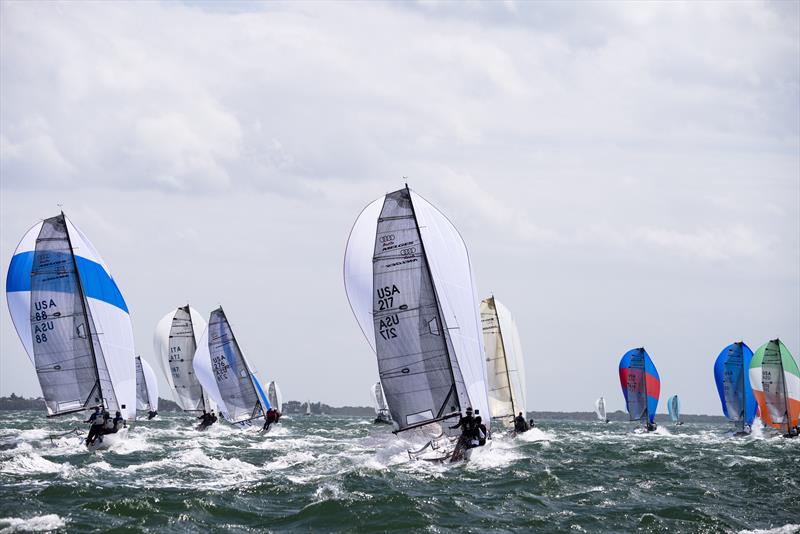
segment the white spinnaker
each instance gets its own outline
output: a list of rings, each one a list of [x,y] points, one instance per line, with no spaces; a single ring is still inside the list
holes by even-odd
[[[482,330],[479,311],[479,301],[477,297],[469,256],[466,245],[458,231],[440,211],[412,190],[410,192],[420,231],[444,320],[449,332],[452,345],[469,395],[472,408],[480,410],[483,420],[488,420],[492,417],[488,402],[487,383]]]
[[[480,410],[482,418],[487,421],[491,416],[488,401],[482,330],[478,308],[479,304],[466,245],[457,230],[441,212],[413,191],[410,191],[414,210],[443,317],[470,400],[471,408]],[[378,219],[386,197],[380,197],[365,207],[354,223],[346,248],[344,262],[344,277],[345,289],[353,312],[370,346],[375,350],[373,311],[373,260]]]
[[[605,421],[606,417],[606,410],[604,398],[602,396],[596,400],[595,405],[595,410],[598,420]]]
[[[155,372],[148,362],[144,358],[140,358],[149,400],[150,410],[154,411],[158,411],[158,403],[159,395],[158,384]]]
[[[222,399],[211,364],[211,359],[208,344],[208,326],[205,327],[197,343],[197,349],[193,361],[193,367],[197,378],[203,387],[204,391],[217,407],[224,418],[228,419],[228,410]]]
[[[185,406],[182,397],[176,393],[176,388],[170,368],[170,335],[174,317],[180,308],[175,308],[165,315],[157,324],[154,334],[154,351],[157,357],[161,369],[170,387],[171,394],[175,400],[183,410],[193,410],[194,406]],[[207,325],[205,319],[196,309],[189,307],[195,344],[198,348],[200,346],[199,339],[200,334],[206,329]]]
[[[131,321],[128,311],[111,303],[95,298],[90,294],[85,294],[85,301],[90,310],[97,335],[97,340],[101,347],[111,382],[123,417],[130,420],[135,417],[136,403],[136,382],[135,353]],[[90,278],[96,274],[84,271],[80,259],[97,264],[104,272],[104,277],[113,280],[109,269],[95,248],[82,232],[65,216],[65,222],[83,286],[94,286]],[[30,317],[31,295],[30,291],[12,291],[7,293],[8,305],[16,330],[29,357],[35,365],[30,326]],[[27,253],[34,253],[36,249],[36,240],[41,230],[43,222],[35,225],[23,236],[12,258]]]
[[[374,352],[376,348],[373,315],[373,259],[377,229],[377,221],[383,206],[385,196],[381,197],[365,207],[359,215],[352,228],[347,244],[344,261],[344,285],[353,312],[370,346]]]

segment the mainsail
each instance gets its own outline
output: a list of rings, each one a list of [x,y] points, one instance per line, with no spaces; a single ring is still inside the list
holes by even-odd
[[[355,316],[371,347],[376,351],[380,378],[397,432],[459,416],[468,406],[479,410],[485,419],[491,416],[488,403],[482,336],[472,275],[466,246],[455,228],[437,209],[407,187],[376,200],[364,209],[354,224],[346,249],[344,267],[345,288]]]
[[[160,364],[178,405],[185,411],[192,412],[208,411],[213,408],[194,372],[193,362],[198,344],[199,335],[204,331],[207,325],[200,313],[188,305],[177,308],[166,314],[158,323],[154,335],[154,351],[159,357]]]
[[[374,384],[370,389],[370,393],[373,401],[374,408],[376,415],[389,419],[391,418],[390,412],[387,405],[381,382],[379,381]]]
[[[657,371],[652,361],[644,348],[637,348],[629,351],[623,355],[619,365],[620,382],[626,402],[626,407],[631,421],[639,420],[643,423],[653,423],[660,393],[660,379]]]
[[[269,405],[275,410],[282,411],[283,403],[282,399],[283,399],[280,389],[276,381],[270,381],[268,385],[268,393],[267,393]]]
[[[45,400],[48,416],[55,416],[88,409],[101,404],[113,412],[119,410],[124,418],[131,419],[135,416],[136,388],[133,335],[127,306],[106,265],[88,239],[62,213],[33,226],[21,240],[11,260],[6,283],[7,300],[11,316],[20,339],[35,367]]]
[[[607,421],[607,418],[605,402],[603,397],[601,397],[596,400],[595,405],[595,410],[598,420],[603,421]]]
[[[668,412],[673,423],[680,423],[680,403],[678,395],[673,395],[668,399],[667,404],[668,408]]]
[[[714,368],[714,376],[724,415],[733,422],[736,430],[742,432],[751,426],[757,412],[757,403],[751,386],[749,369],[753,355],[752,350],[743,342],[737,342],[729,345],[722,350],[715,361]]]
[[[518,330],[513,317],[508,309],[493,296],[481,301],[480,310],[486,359],[489,404],[493,418],[502,418],[508,423],[521,411],[524,418],[526,413],[526,394],[524,362]]]
[[[206,329],[201,336],[193,363],[196,376],[210,396],[215,401],[223,416],[230,423],[246,423],[257,418],[263,418],[270,405],[255,375],[239,347],[222,307],[212,312]]]
[[[754,394],[760,407],[761,417],[764,423],[778,429],[786,429],[787,433],[797,426],[800,415],[800,371],[790,352],[778,338],[768,342],[757,349],[751,361],[749,372]]]
[[[158,388],[156,376],[152,368],[147,361],[138,356],[135,361],[136,367],[137,395],[137,410],[158,411]]]

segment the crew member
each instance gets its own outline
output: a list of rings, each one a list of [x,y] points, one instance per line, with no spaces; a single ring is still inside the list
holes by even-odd
[[[516,433],[522,433],[526,432],[530,428],[528,424],[524,419],[523,412],[519,412],[514,421],[514,429]]]
[[[115,416],[113,419],[113,426],[112,433],[115,433],[126,426],[126,423],[122,416],[120,411],[116,411]]]
[[[105,422],[100,406],[96,406],[94,412],[90,415],[89,419],[84,422],[87,423],[91,423],[91,427],[86,439],[86,445],[92,444],[98,436],[102,434],[102,430],[104,426]]]

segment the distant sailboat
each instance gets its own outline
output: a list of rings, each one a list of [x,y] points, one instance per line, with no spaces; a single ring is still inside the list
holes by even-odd
[[[267,392],[268,400],[271,407],[279,412],[282,412],[283,403],[283,399],[281,391],[276,381],[270,381],[268,385]]]
[[[371,396],[372,398],[376,416],[373,423],[380,424],[378,423],[391,424],[392,422],[391,415],[386,403],[385,396],[380,381],[374,384],[370,389]]]
[[[606,411],[605,401],[603,397],[601,397],[596,400],[595,405],[595,412],[599,421],[607,423],[609,422]]]
[[[648,431],[655,430],[656,426],[654,420],[660,393],[660,380],[657,370],[650,357],[644,348],[636,348],[629,351],[623,355],[619,365],[620,382],[629,415],[630,421],[640,421],[644,429]]]
[[[6,289],[9,311],[20,339],[36,369],[49,418],[87,410],[100,405],[113,415],[118,410],[124,419],[131,421],[135,418],[136,398],[136,377],[134,343],[130,317],[127,306],[106,265],[92,244],[63,213],[37,224],[25,234],[12,257],[8,272]],[[105,446],[126,434],[126,430],[115,434],[108,434],[93,446]]]
[[[482,333],[470,263],[466,247],[457,230],[435,207],[406,187],[378,199],[367,206],[356,220],[347,243],[344,266],[345,288],[354,314],[378,360],[379,374],[396,432],[425,428],[433,433],[452,432],[447,428],[456,423],[469,407],[479,411],[487,427],[491,416],[488,402]],[[462,449],[458,448],[451,458],[460,459]],[[443,461],[450,453],[446,453],[436,458]]]
[[[481,301],[480,312],[486,359],[489,405],[493,418],[502,420],[503,424],[513,426],[514,419],[520,412],[526,420],[526,385],[523,354],[518,330],[511,312],[493,296]]]
[[[152,419],[157,415],[159,394],[156,376],[152,368],[147,361],[136,355],[136,362],[137,402],[137,410],[144,410],[148,411],[148,419]]]
[[[670,417],[672,421],[675,425],[682,425],[683,423],[680,417],[681,413],[680,408],[680,401],[678,395],[673,395],[667,400],[668,412]]]
[[[800,415],[800,371],[797,364],[788,349],[778,338],[764,344],[756,351],[751,361],[749,372],[754,394],[759,404],[761,417],[764,423],[785,432],[786,436],[795,437],[798,432],[798,419]]]
[[[752,423],[756,416],[758,405],[750,381],[750,367],[753,354],[751,349],[743,342],[738,342],[725,347],[716,359],[714,366],[714,376],[724,415],[734,423],[734,430],[737,435],[750,434]]]
[[[311,409],[311,405],[310,401],[307,401],[305,415],[308,416],[312,415]]]
[[[158,322],[154,334],[154,350],[177,404],[184,412],[194,413],[209,412],[216,408],[195,375],[193,363],[200,336],[207,326],[206,322],[199,312],[188,305],[171,310]]]
[[[241,350],[222,307],[212,312],[206,329],[201,336],[193,362],[194,369],[197,377],[206,392],[217,405],[224,419],[231,423],[244,427],[251,425],[254,420],[263,420],[270,405],[252,367],[248,362]]]

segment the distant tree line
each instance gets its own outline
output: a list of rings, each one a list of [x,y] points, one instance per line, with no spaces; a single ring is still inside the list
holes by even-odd
[[[369,417],[374,416],[374,409],[370,407],[354,406],[335,407],[319,402],[311,402],[311,413],[317,415],[328,415]],[[25,398],[12,393],[7,397],[0,397],[0,411],[23,410],[45,410],[44,398]],[[596,420],[595,412],[566,412],[534,411],[528,413],[528,417],[538,420]],[[697,422],[720,423],[727,421],[723,416],[682,414],[681,419],[686,422]],[[287,414],[306,414],[306,402],[292,400],[284,402],[282,413]],[[177,403],[169,399],[159,398],[159,412],[176,412],[181,410]],[[611,421],[628,421],[628,413],[618,410],[606,414]],[[656,421],[666,423],[670,421],[669,416],[665,414],[656,414]]]

